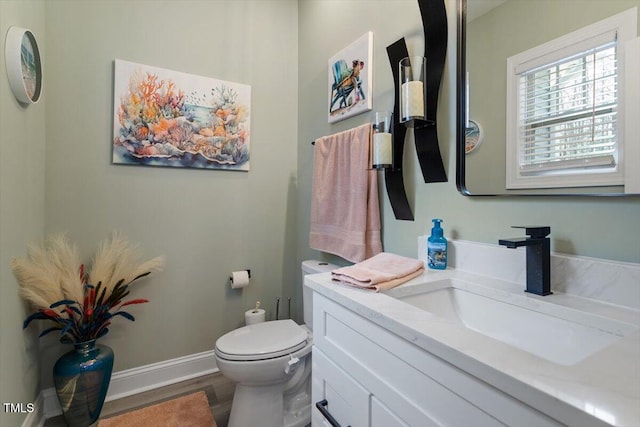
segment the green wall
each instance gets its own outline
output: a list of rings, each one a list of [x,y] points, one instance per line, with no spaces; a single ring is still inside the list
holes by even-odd
[[[52,386],[51,367],[58,356],[69,349],[52,339],[36,340],[37,330],[22,331],[21,325],[28,312],[19,299],[9,264],[12,257],[25,255],[27,243],[40,241],[47,233],[65,231],[78,244],[87,264],[100,242],[115,229],[123,231],[148,256],[165,255],[168,261],[164,272],[132,289],[132,296],[148,298],[151,302],[134,310],[137,322],[116,324],[103,342],[115,348],[117,371],[213,349],[216,338],[244,323],[243,313],[258,300],[271,310],[277,297],[293,296],[299,273],[295,244],[297,100],[297,2],[288,0],[183,2],[73,1],[40,2],[1,1],[2,35],[11,24],[30,27],[37,35],[45,65],[44,91],[40,103],[24,109],[11,96],[2,64],[1,100],[2,142],[1,257],[2,303],[1,389],[3,402],[34,402],[39,390]],[[251,166],[250,173],[222,171],[117,166],[111,164],[113,60],[117,58],[252,85]],[[251,268],[252,286],[242,291],[231,290],[227,284],[231,271]],[[25,415],[1,414],[1,425],[21,425]]]
[[[542,197],[473,198],[460,195],[455,188],[455,113],[456,84],[455,79],[455,22],[456,0],[446,0],[449,18],[449,35],[448,57],[442,84],[438,112],[438,131],[449,182],[425,184],[422,180],[411,136],[405,145],[405,184],[415,218],[413,222],[395,220],[384,189],[384,178],[379,174],[379,187],[382,203],[383,241],[385,250],[409,256],[417,256],[417,235],[429,233],[432,218],[443,218],[446,235],[452,238],[497,244],[499,238],[519,235],[509,226],[521,224],[542,224],[551,226],[552,249],[556,252],[628,262],[640,262],[640,198]],[[423,53],[422,27],[417,1],[341,1],[328,0],[324,1],[303,1],[299,3],[299,61],[299,140],[298,161],[300,186],[298,212],[300,225],[298,239],[299,259],[322,256],[335,262],[334,257],[308,249],[309,212],[313,150],[310,141],[320,136],[340,131],[372,120],[374,110],[390,110],[393,104],[393,80],[385,47],[405,36],[410,55]],[[366,31],[374,32],[373,93],[373,111],[333,124],[326,122],[327,96],[327,60]]]
[[[36,104],[24,106],[13,97],[6,75],[4,47],[6,33],[11,25],[29,29],[36,37],[41,52],[46,49],[44,1],[2,1],[0,3],[0,32],[2,36],[0,59],[0,403],[20,403],[25,404],[35,402],[39,389],[38,332],[33,329],[23,333],[22,322],[29,312],[18,295],[17,285],[10,269],[11,260],[14,256],[24,254],[27,241],[43,239],[44,234],[45,210],[45,109],[48,104],[45,96]],[[0,409],[0,423],[3,427],[20,426],[27,414],[6,413],[3,405]]]
[[[47,127],[46,232],[67,231],[83,253],[92,256],[99,242],[116,229],[121,230],[149,256],[166,255],[167,263],[164,272],[132,289],[132,296],[148,298],[151,303],[135,308],[136,322],[115,324],[103,342],[114,348],[116,371],[214,349],[215,340],[224,333],[244,324],[244,312],[259,300],[269,309],[277,296],[287,297],[298,270],[290,260],[295,258],[294,224],[297,118],[297,2],[282,0],[258,1],[181,1],[177,2],[60,0],[46,3],[48,51]],[[183,72],[251,85],[251,172],[111,165],[113,59],[117,58]],[[50,367],[62,350],[59,344],[46,341],[43,345],[43,386],[50,386]],[[251,286],[243,290],[230,290],[228,279],[233,270],[252,269]]]
[[[404,36],[411,54],[423,52],[422,29],[416,0],[289,0],[152,2],[148,1],[1,1],[0,22],[3,35],[10,24],[30,27],[38,37],[45,63],[45,86],[41,102],[26,109],[19,106],[9,92],[2,64],[0,103],[1,167],[0,266],[1,294],[0,400],[33,402],[40,388],[51,387],[51,365],[66,348],[51,340],[36,341],[32,331],[23,332],[20,325],[27,311],[18,300],[17,286],[8,267],[11,257],[25,254],[27,244],[51,232],[67,231],[88,261],[99,243],[115,229],[123,231],[147,256],[166,255],[166,271],[136,285],[133,296],[151,299],[151,303],[135,308],[136,322],[115,324],[104,342],[115,349],[117,371],[212,349],[217,337],[243,323],[243,312],[259,299],[272,312],[276,296],[293,296],[296,319],[301,315],[301,288],[298,281],[300,260],[316,257],[345,262],[309,249],[308,241],[313,139],[353,127],[373,118],[369,112],[332,125],[327,124],[327,59],[367,31],[374,31],[374,110],[392,108],[392,78],[385,47]],[[455,1],[448,0],[450,43],[439,108],[438,127],[449,183],[423,184],[411,138],[405,148],[405,183],[416,221],[396,221],[379,177],[385,250],[415,257],[417,236],[428,232],[433,217],[442,217],[448,237],[491,243],[512,234],[509,225],[537,223],[551,225],[554,251],[621,261],[640,262],[640,204],[638,198],[471,198],[460,195],[455,188],[455,61]],[[249,173],[110,165],[114,58],[252,85],[251,168]],[[252,286],[240,292],[230,290],[226,282],[231,270],[252,269]],[[0,425],[19,426],[25,416],[1,414]],[[42,360],[40,382],[37,359]]]

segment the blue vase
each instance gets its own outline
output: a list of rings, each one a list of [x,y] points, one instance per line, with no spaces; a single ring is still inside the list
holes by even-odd
[[[54,365],[53,374],[55,388],[64,416],[69,427],[87,427],[95,423],[99,418],[106,396],[111,377],[114,359],[113,351],[110,347],[103,345],[96,345],[96,340],[74,344],[74,349],[61,356]]]

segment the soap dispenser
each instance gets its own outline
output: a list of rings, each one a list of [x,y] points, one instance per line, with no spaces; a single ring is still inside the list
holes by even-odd
[[[433,227],[427,243],[428,267],[434,269],[443,270],[447,268],[447,241],[443,234],[443,230],[441,227],[442,219],[433,219]]]

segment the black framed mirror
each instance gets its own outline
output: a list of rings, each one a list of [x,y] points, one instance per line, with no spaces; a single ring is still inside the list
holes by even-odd
[[[640,163],[630,169],[631,157],[640,157],[639,151],[624,150],[626,163],[616,157],[621,178],[616,182],[594,185],[575,185],[550,188],[543,185],[533,188],[515,188],[507,180],[507,143],[514,144],[513,132],[507,133],[507,89],[508,81],[507,60],[525,51],[548,45],[559,39],[568,38],[567,34],[591,27],[616,15],[635,10],[636,22],[640,4],[640,0],[457,0],[457,115],[456,182],[458,190],[465,195],[497,195],[501,196],[522,195],[597,195],[614,196],[635,195],[639,193],[632,174],[624,171],[624,166],[631,170],[640,168]],[[640,134],[635,127],[632,135],[626,125],[621,125],[627,136],[625,147],[640,146]],[[627,116],[634,117],[638,112],[638,107],[626,108]],[[616,46],[616,55],[622,47]],[[634,32],[637,38],[637,23]]]

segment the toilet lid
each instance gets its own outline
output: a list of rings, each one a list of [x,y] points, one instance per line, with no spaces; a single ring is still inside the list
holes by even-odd
[[[278,357],[289,354],[302,348],[306,345],[308,336],[306,331],[291,319],[285,319],[260,323],[242,327],[225,334],[216,341],[216,352],[221,358],[231,360],[263,360]]]

